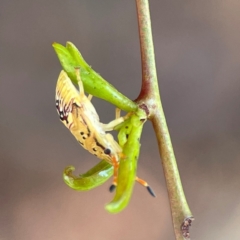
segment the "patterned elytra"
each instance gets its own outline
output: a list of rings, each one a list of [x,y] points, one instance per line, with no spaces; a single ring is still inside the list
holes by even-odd
[[[95,109],[90,100],[92,96],[88,97],[84,94],[83,85],[79,74],[78,78],[79,92],[75,87],[65,72],[61,71],[57,82],[56,91],[56,105],[57,111],[62,122],[71,132],[77,140],[81,146],[97,157],[105,160],[114,165],[114,162],[119,162],[119,154],[123,151],[119,145],[114,139],[112,135],[105,131],[111,131],[117,125],[124,121],[123,117],[118,118],[108,124],[100,123],[99,117]]]

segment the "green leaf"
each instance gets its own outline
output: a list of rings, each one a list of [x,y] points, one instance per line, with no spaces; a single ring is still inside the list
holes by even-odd
[[[143,123],[145,122],[146,116],[144,111],[139,110],[137,114],[132,115],[130,121],[120,129],[121,134],[117,137],[123,138],[124,131],[127,137],[123,139],[119,139],[119,142],[123,142],[127,139],[123,147],[123,153],[125,158],[121,159],[120,162],[118,174],[118,184],[116,189],[116,193],[112,201],[105,206],[106,210],[111,213],[117,213],[123,210],[128,204],[130,200],[132,193],[133,187],[135,183],[136,172],[137,168],[137,162],[140,150],[140,139],[143,127]],[[125,127],[128,126],[128,128]],[[130,133],[129,131],[130,128]]]
[[[80,67],[81,71],[80,72],[81,78],[83,82],[85,91],[92,95],[105,100],[113,104],[119,108],[127,112],[136,111],[138,106],[132,101],[121,93],[118,90],[105,80],[89,66],[83,58],[81,54],[75,46],[75,45],[70,42],[67,42],[66,47],[58,43],[53,43],[53,47],[56,53],[63,68],[67,73],[70,78],[76,85],[77,79],[75,71],[75,67]]]
[[[81,176],[76,176],[71,173],[75,170],[75,166],[70,166],[66,167],[63,173],[63,178],[65,183],[71,188],[78,191],[87,191],[92,189],[102,184],[108,180],[113,174],[113,169],[112,165],[111,165],[104,160],[102,160],[102,161],[85,173],[80,175]]]

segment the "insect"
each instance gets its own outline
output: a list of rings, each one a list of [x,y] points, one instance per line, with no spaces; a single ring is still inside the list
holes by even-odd
[[[79,89],[79,92],[72,83],[66,72],[62,70],[57,81],[55,101],[56,101],[56,106],[61,122],[69,129],[81,146],[97,157],[105,160],[111,164],[114,169],[113,178],[113,182],[110,188],[110,192],[114,190],[117,184],[117,179],[119,163],[119,159],[123,156],[122,149],[118,143],[116,142],[111,134],[106,132],[114,129],[114,127],[123,122],[129,116],[128,114],[124,117],[120,117],[120,111],[116,111],[116,119],[106,124],[101,123],[98,115],[91,101],[92,95],[86,96],[84,92],[84,88],[80,76],[80,69],[76,67],[76,72]],[[136,178],[136,180],[147,188],[149,192],[153,195],[152,191],[146,182],[142,179]]]

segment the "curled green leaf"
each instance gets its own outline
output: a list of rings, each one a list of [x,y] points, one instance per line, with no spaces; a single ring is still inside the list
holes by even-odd
[[[73,175],[73,171],[75,170],[75,166],[70,166],[66,167],[63,173],[63,178],[65,183],[71,188],[78,191],[87,191],[92,189],[102,184],[110,178],[113,174],[113,169],[112,165],[111,165],[104,160],[102,160],[96,165],[88,171],[85,173],[78,176]]]
[[[105,80],[88,65],[77,48],[71,42],[67,42],[66,47],[58,43],[53,43],[53,47],[56,53],[63,68],[67,73],[71,80],[75,83],[77,83],[77,79],[75,71],[75,67],[81,67],[81,78],[83,82],[85,91],[92,95],[105,100],[113,104],[119,108],[127,112],[136,111],[137,107],[135,103],[118,91],[118,90]]]
[[[111,213],[117,213],[123,210],[128,204],[130,200],[132,193],[133,187],[135,183],[136,174],[137,166],[137,162],[140,150],[140,139],[143,127],[143,123],[145,122],[146,116],[144,111],[140,110],[138,112],[130,117],[130,121],[122,126],[119,132],[118,138],[123,138],[118,141],[124,143],[123,150],[124,158],[120,160],[120,164],[118,174],[118,183],[115,195],[113,199],[110,203],[105,206],[106,210]]]

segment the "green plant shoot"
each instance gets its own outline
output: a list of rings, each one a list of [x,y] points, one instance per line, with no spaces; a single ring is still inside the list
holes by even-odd
[[[66,167],[63,173],[63,178],[65,183],[71,188],[78,191],[87,191],[99,186],[109,179],[113,174],[113,169],[112,165],[111,165],[104,160],[102,160],[95,166],[89,170],[85,173],[78,176],[73,175],[73,171],[75,170],[75,166],[70,166]]]
[[[139,109],[137,113],[132,115],[129,120],[126,121],[121,127],[119,131],[118,137],[119,139],[119,143],[123,144],[123,153],[125,158],[121,159],[118,174],[118,183],[116,191],[114,198],[110,203],[105,206],[106,210],[111,213],[117,213],[123,210],[128,204],[130,200],[133,188],[135,182],[137,166],[137,162],[140,150],[140,139],[143,127],[143,125],[146,120],[146,113],[140,109]]]
[[[105,100],[111,103],[122,110],[127,112],[136,111],[137,107],[135,103],[118,91],[118,90],[105,80],[89,66],[83,58],[81,54],[72,42],[67,42],[66,47],[58,43],[53,43],[53,47],[56,53],[63,68],[73,82],[73,83],[77,84],[77,79],[75,71],[75,67],[80,67],[81,71],[80,73],[84,86],[85,91],[92,95]]]

